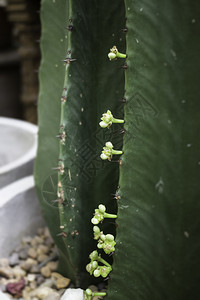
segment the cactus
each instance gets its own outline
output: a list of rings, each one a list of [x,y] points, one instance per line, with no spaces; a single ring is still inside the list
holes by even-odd
[[[91,280],[85,269],[89,254],[96,246],[90,221],[93,215],[94,209],[103,202],[110,214],[116,214],[116,201],[112,199],[117,187],[119,170],[118,163],[105,162],[101,160],[100,155],[105,142],[111,139],[116,149],[121,149],[123,136],[121,129],[123,125],[117,123],[109,129],[102,129],[99,124],[102,114],[109,109],[116,118],[123,120],[123,103],[119,101],[123,98],[124,90],[124,72],[120,59],[113,62],[112,70],[107,55],[110,47],[117,42],[120,51],[125,51],[125,35],[121,30],[125,25],[125,10],[123,2],[118,0],[112,5],[105,0],[100,3],[88,1],[53,1],[43,0],[41,10],[42,32],[41,44],[42,56],[42,62],[40,70],[39,125],[39,145],[35,168],[35,175],[36,185],[44,216],[59,250],[60,261],[59,270],[66,276],[70,277],[77,286],[85,286],[84,281]],[[114,220],[109,219],[105,221],[102,229],[107,233],[114,234],[115,230]],[[113,79],[113,69],[117,76]],[[112,15],[112,22],[109,21]]]
[[[35,169],[36,186],[45,218],[59,250],[61,272],[72,279],[77,286],[85,286],[88,281],[92,282],[93,278],[86,273],[85,266],[98,277],[101,273],[106,276],[111,269],[106,299],[110,300],[171,299],[175,300],[197,299],[200,291],[199,284],[199,262],[198,253],[200,249],[199,228],[199,162],[200,144],[198,134],[198,119],[199,94],[198,83],[200,62],[199,55],[199,24],[198,20],[200,4],[189,1],[155,0],[151,2],[126,0],[106,1],[55,1],[42,0],[41,18],[42,22],[42,62],[40,72],[39,130],[39,146]],[[88,257],[96,246],[90,221],[105,212],[105,206],[114,219],[106,219],[103,223],[102,233],[95,228],[100,249],[106,235],[110,243],[115,235],[114,221],[117,215],[116,245],[111,245],[116,249],[113,259],[113,265],[99,256],[95,259],[103,261],[108,270],[98,266],[96,260],[89,262]],[[120,151],[120,160],[113,159],[113,146]],[[92,219],[94,209],[99,206],[98,210]],[[115,117],[126,122],[115,122]],[[87,298],[91,298],[92,294],[88,291]]]

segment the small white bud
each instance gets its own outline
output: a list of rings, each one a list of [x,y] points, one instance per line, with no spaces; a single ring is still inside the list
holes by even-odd
[[[107,160],[108,158],[109,157],[105,154],[103,152],[100,156],[102,160]]]
[[[113,148],[113,144],[110,142],[106,142],[106,144],[105,144],[107,148],[112,149]]]
[[[104,205],[100,204],[98,207],[100,212],[103,213],[106,211],[106,207]]]

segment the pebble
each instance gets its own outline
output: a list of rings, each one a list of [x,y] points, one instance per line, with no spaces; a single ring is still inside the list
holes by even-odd
[[[79,288],[77,289],[69,289],[71,288],[67,289],[63,295],[60,300],[84,300],[84,297],[83,290]]]
[[[20,279],[20,278],[25,276],[26,274],[26,272],[19,266],[15,266],[12,270],[13,273],[15,277],[16,278]]]
[[[32,246],[31,248],[29,248],[28,252],[28,256],[34,259],[37,257],[37,253],[36,248],[35,250]]]
[[[52,292],[50,295],[46,296],[43,300],[60,300],[60,294],[56,292]]]
[[[54,261],[50,261],[52,262],[48,262],[46,266],[48,266],[51,271],[56,271],[58,266],[58,262]]]
[[[56,281],[56,285],[57,289],[60,289],[65,288],[69,285],[71,280],[68,278],[63,277],[61,274],[54,272],[52,274],[53,279],[54,277]]]
[[[30,296],[30,289],[31,291],[30,287],[25,287],[25,288],[22,292],[23,299],[26,300],[32,300]]]
[[[9,300],[10,299],[4,292],[3,294],[0,290],[0,299],[3,300]]]
[[[9,259],[7,258],[1,258],[0,261],[0,267],[4,267],[9,266]]]
[[[19,264],[19,254],[17,252],[13,252],[9,258],[9,264],[10,266],[14,266],[18,264]]]
[[[40,271],[43,276],[47,278],[51,276],[51,271],[48,266],[43,266],[45,267],[42,267]]]
[[[37,265],[33,265],[30,270],[31,273],[40,273],[40,267]]]
[[[2,284],[0,284],[0,291],[2,292],[6,292],[6,285]]]
[[[36,235],[31,241],[31,244],[33,247],[38,246],[38,245],[43,243],[43,239],[40,237]]]
[[[30,293],[30,295],[31,297],[35,296],[39,298],[39,299],[43,299],[54,292],[55,291],[51,288],[47,287],[40,287],[36,289]]]
[[[36,275],[36,282],[37,286],[39,286],[45,281],[44,277],[40,274]]]
[[[19,258],[25,260],[28,258],[28,251],[29,247],[27,246],[23,247],[19,250],[18,254],[19,252]]]
[[[82,294],[82,299],[79,292],[78,298],[70,293],[70,298],[66,298],[66,289],[76,291],[81,289],[70,289],[75,286],[69,282],[71,280],[56,272],[58,265],[58,252],[47,227],[45,228],[39,228],[35,237],[23,237],[22,240],[21,245],[17,246],[9,258],[0,258],[0,292],[4,292],[3,295],[6,295],[6,286],[12,282],[14,287],[20,280],[25,280],[26,287],[23,287],[21,298],[16,298],[19,300],[71,300],[83,300],[83,292]],[[8,293],[9,299],[13,299],[10,294]],[[4,299],[0,297],[0,300]]]
[[[48,287],[52,287],[55,286],[55,280],[51,279],[53,278],[47,278],[49,279],[45,279],[43,283],[40,285],[44,287],[44,286]]]
[[[37,265],[37,261],[31,258],[29,258],[25,261],[21,262],[20,267],[26,271],[29,271],[30,270],[32,266]]]
[[[48,247],[44,245],[39,245],[37,249],[37,255],[47,254],[49,251],[49,247]]]
[[[0,276],[2,276],[6,278],[13,278],[13,272],[12,268],[8,266],[3,266],[5,267],[0,267]]]
[[[36,279],[36,275],[34,274],[28,274],[27,277],[26,277],[29,282],[31,282],[35,280]]]
[[[31,284],[29,285],[31,289],[31,290],[35,290],[37,287],[37,285],[35,281],[29,283]]]
[[[38,262],[42,262],[48,259],[48,256],[46,254],[42,254],[37,257]]]

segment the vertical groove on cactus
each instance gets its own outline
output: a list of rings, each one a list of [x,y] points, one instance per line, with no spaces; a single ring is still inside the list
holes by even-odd
[[[67,221],[65,215],[65,206],[67,201],[66,196],[64,192],[65,176],[66,169],[65,162],[65,149],[67,141],[66,133],[67,131],[67,127],[65,123],[65,113],[68,97],[68,87],[70,67],[71,61],[70,62],[71,56],[71,37],[72,31],[68,30],[66,34],[67,40],[67,46],[66,57],[63,61],[66,63],[64,79],[64,83],[63,92],[61,98],[61,102],[60,125],[60,129],[62,134],[64,133],[65,138],[64,141],[61,138],[59,149],[59,158],[63,163],[64,168],[64,172],[58,174],[58,185],[57,187],[58,205],[60,221],[60,228],[62,233],[62,237],[65,245],[65,252],[72,270],[74,270],[70,272],[73,280],[76,281],[75,275],[73,275],[77,273],[76,267],[73,263],[69,249],[70,245],[67,241],[68,234],[70,234],[68,227]],[[68,13],[70,26],[72,22],[72,0],[69,0],[67,9]],[[74,233],[74,236],[78,232]]]

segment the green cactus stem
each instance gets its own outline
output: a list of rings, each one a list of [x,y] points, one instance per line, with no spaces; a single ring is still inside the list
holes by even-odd
[[[126,26],[129,30],[126,34],[126,52],[128,56],[126,61],[128,68],[125,73],[125,94],[126,102],[124,111],[125,129],[122,162],[120,169],[119,192],[121,198],[118,204],[118,213],[116,239],[117,245],[112,266],[113,270],[108,286],[108,300],[127,300],[131,299],[144,300],[161,300],[165,299],[176,300],[198,299],[200,294],[200,261],[199,257],[200,249],[200,223],[199,219],[200,209],[199,197],[200,193],[200,165],[199,161],[200,147],[199,131],[200,125],[199,111],[200,107],[200,91],[199,87],[200,69],[200,24],[199,20],[200,8],[200,1],[161,0],[148,1],[140,0],[125,0],[126,12]],[[113,78],[116,72],[113,68]]]
[[[102,152],[100,156],[102,160],[109,160],[109,161],[111,160],[113,155],[120,155],[124,152],[119,150],[114,150],[113,148],[113,144],[110,142],[106,142],[105,147],[104,146]]]
[[[105,217],[106,218],[109,218],[114,219],[112,218],[117,218],[117,215],[113,214],[106,213],[106,207],[104,205],[100,204],[98,207],[98,209],[95,209],[94,217],[91,220],[91,222],[95,225],[96,225],[103,221]]]
[[[40,70],[40,91],[38,107],[39,131],[38,152],[35,167],[35,177],[36,187],[45,221],[58,248],[59,260],[58,271],[64,276],[70,278],[75,285],[84,288],[91,283],[91,278],[85,270],[88,259],[88,253],[96,246],[91,229],[90,219],[94,210],[102,201],[110,211],[117,211],[116,202],[111,205],[110,196],[117,185],[119,174],[118,164],[104,164],[104,169],[99,158],[101,147],[106,141],[111,139],[112,131],[107,131],[107,139],[105,140],[105,132],[98,127],[99,117],[109,107],[113,114],[122,118],[123,113],[119,108],[118,99],[124,97],[124,72],[119,58],[112,66],[115,70],[114,78],[110,63],[107,57],[107,50],[117,43],[119,48],[125,50],[125,35],[119,30],[125,27],[125,9],[123,1],[119,0],[111,3],[106,0],[91,2],[90,0],[78,1],[66,0],[60,1],[41,0],[41,21],[42,25],[41,46],[42,60]],[[123,137],[119,133],[116,142],[121,148]],[[108,232],[114,231],[113,225],[108,224]],[[52,170],[52,167],[56,166],[59,160],[58,168]],[[112,15],[112,22],[109,21]]]
[[[100,127],[104,128],[108,127],[109,129],[112,124],[113,123],[124,123],[124,120],[120,119],[115,119],[112,114],[110,110],[107,110],[107,112],[103,114],[101,120],[103,120],[99,123]]]
[[[118,58],[125,58],[128,56],[125,54],[121,54],[123,53],[118,52],[118,50],[116,46],[112,46],[114,47],[110,49],[110,53],[108,54],[108,58],[111,60],[116,60]]]

